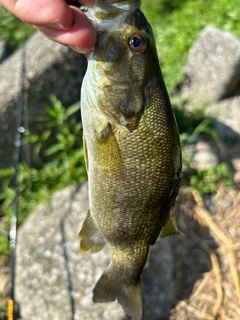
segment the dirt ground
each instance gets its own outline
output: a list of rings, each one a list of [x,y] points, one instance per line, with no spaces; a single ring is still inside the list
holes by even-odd
[[[240,272],[240,191],[236,188],[228,188],[221,186],[215,195],[208,198],[202,199],[199,194],[195,191],[191,193],[186,189],[182,189],[178,203],[182,218],[180,223],[185,234],[185,237],[179,238],[174,256],[178,265],[176,277],[179,291],[178,298],[178,302],[172,311],[169,320],[198,320],[202,319],[207,320],[240,320],[240,282],[239,278]],[[187,238],[192,240],[187,242]]]

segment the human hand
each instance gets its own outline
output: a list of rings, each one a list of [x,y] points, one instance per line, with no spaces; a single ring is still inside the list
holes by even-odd
[[[78,52],[85,53],[89,52],[96,42],[96,30],[90,21],[81,10],[69,4],[74,2],[71,0],[27,0],[0,0],[0,3],[9,11],[20,19],[27,23],[32,24],[44,35],[48,38],[57,42],[71,47]],[[78,0],[78,2],[87,7],[93,7],[95,0]]]

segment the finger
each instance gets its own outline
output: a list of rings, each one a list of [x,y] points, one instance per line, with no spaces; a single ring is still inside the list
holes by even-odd
[[[66,2],[62,0],[56,0],[52,1],[46,0],[0,0],[3,6],[13,14],[19,18],[27,23],[31,24],[42,25],[58,25],[62,29],[68,29],[71,27],[73,19],[72,12]]]
[[[94,45],[96,41],[96,30],[93,26],[89,19],[85,15],[85,14],[78,9],[74,7],[70,6],[70,9],[72,13],[73,19],[73,24],[69,30],[59,30],[43,26],[36,26],[37,29],[43,34],[50,39],[65,45],[72,47],[76,50],[82,53],[88,53]]]

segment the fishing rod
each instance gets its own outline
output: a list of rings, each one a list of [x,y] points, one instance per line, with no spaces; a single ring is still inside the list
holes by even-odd
[[[15,290],[16,268],[16,256],[17,236],[18,214],[18,207],[19,185],[19,173],[20,157],[22,142],[22,134],[26,133],[26,130],[23,125],[23,115],[25,107],[25,88],[24,84],[26,75],[26,46],[22,46],[22,51],[21,82],[19,98],[17,104],[16,129],[14,137],[14,176],[13,185],[14,189],[13,212],[10,223],[9,239],[10,245],[10,281],[11,285],[10,292],[10,296],[8,300],[8,320],[16,320],[20,316],[20,312],[19,307],[15,300]],[[75,319],[75,312],[74,301],[72,297],[72,280],[70,274],[68,262],[68,258],[65,246],[64,251],[65,262],[68,274],[68,287],[69,293],[72,312],[72,319]],[[71,0],[64,0],[69,4],[77,7],[81,7],[77,1]],[[24,24],[24,31],[23,42],[26,41],[27,35],[27,26],[28,25]],[[62,224],[62,232],[64,236],[64,228]],[[63,244],[65,241],[65,237],[63,237]]]
[[[16,121],[16,129],[14,137],[14,176],[13,183],[14,193],[13,208],[13,212],[10,223],[9,241],[10,243],[10,274],[11,284],[10,293],[10,297],[8,301],[8,320],[14,320],[18,318],[19,312],[17,303],[15,301],[15,289],[16,267],[16,252],[17,236],[18,214],[18,204],[19,182],[19,168],[20,162],[21,142],[22,134],[26,131],[22,124],[24,105],[24,96],[25,90],[24,83],[26,71],[26,49],[24,45],[22,50],[22,54],[21,61],[22,59],[21,74],[21,81],[19,98],[16,106],[17,110]],[[24,24],[24,32],[23,41],[27,40],[26,39],[26,24]]]

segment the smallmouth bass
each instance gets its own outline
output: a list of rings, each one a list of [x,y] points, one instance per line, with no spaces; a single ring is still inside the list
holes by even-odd
[[[159,238],[178,233],[174,213],[174,203],[181,184],[181,151],[177,126],[159,65],[153,33],[150,25],[140,9],[140,0],[98,0],[93,9],[89,9],[88,16],[96,22],[98,32],[97,43],[88,57],[88,68],[83,81],[81,99],[81,109],[84,137],[84,148],[89,184],[89,211],[79,234],[81,251],[99,252],[108,242],[111,246],[112,260],[93,290],[93,302],[110,302],[117,299],[129,316],[134,320],[142,320],[142,299],[141,274],[146,262],[150,248]]]

